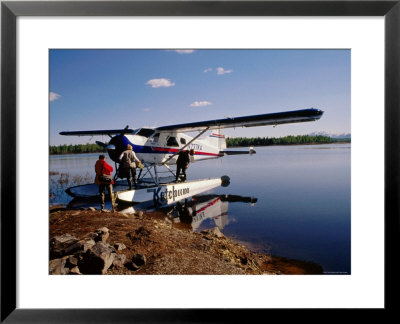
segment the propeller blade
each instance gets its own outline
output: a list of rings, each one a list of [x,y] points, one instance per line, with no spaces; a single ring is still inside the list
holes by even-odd
[[[96,141],[96,144],[103,147],[104,148],[108,149],[109,150],[115,150],[115,145],[111,144],[106,144],[102,142],[98,141]]]
[[[95,143],[100,146],[101,146],[105,148],[107,147],[107,144],[104,143],[99,141],[96,141]]]

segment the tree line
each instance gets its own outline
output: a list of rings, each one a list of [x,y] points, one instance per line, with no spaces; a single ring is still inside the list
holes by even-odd
[[[293,135],[278,138],[270,137],[256,137],[250,138],[244,137],[226,138],[227,147],[250,146],[257,146],[280,145],[287,145],[310,144],[322,144],[342,142],[350,142],[350,138],[341,139],[337,139],[326,136],[319,135],[313,136],[307,135],[303,135],[294,136]]]
[[[95,153],[106,152],[106,149],[99,145],[95,144],[91,144],[87,143],[88,144],[66,145],[50,146],[49,151],[50,155],[59,154],[66,154],[85,153]]]

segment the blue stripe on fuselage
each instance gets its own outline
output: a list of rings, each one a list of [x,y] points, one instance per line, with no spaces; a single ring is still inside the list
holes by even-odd
[[[171,151],[159,151],[155,150],[150,146],[136,145],[129,141],[129,139],[124,136],[122,140],[125,148],[129,143],[131,145],[134,152],[137,153],[143,153],[162,154],[173,154],[177,152],[175,151],[180,149],[178,148],[171,148]],[[212,154],[214,153],[200,152],[195,152],[195,155],[207,155]],[[165,147],[164,147],[162,148],[169,149]]]
[[[129,143],[132,147],[132,148],[135,153],[154,153],[151,147],[148,146],[136,145],[129,141],[130,140],[126,137],[124,135],[122,141],[123,143],[125,148]]]
[[[136,145],[129,141],[129,139],[124,136],[122,142],[123,140],[124,147],[126,147],[129,143],[132,147],[134,152],[137,153],[154,153],[167,154],[170,152],[160,152],[153,150],[154,149],[150,146]],[[172,151],[171,153],[173,153]]]

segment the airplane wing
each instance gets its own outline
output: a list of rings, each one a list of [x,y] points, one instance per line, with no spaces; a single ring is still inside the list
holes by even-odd
[[[221,119],[205,121],[164,126],[156,128],[156,131],[176,131],[183,132],[200,131],[208,128],[209,130],[226,128],[245,127],[265,126],[270,125],[274,126],[280,124],[305,122],[318,120],[322,115],[324,111],[314,108],[310,108],[310,109],[273,113],[257,115],[253,115],[241,117],[237,117]]]
[[[64,131],[59,133],[60,135],[75,136],[85,136],[104,135],[110,135],[125,134],[129,134],[135,132],[133,131],[135,130],[126,128],[124,129],[104,130],[100,130],[80,131]]]
[[[154,130],[158,132],[167,131],[187,132],[219,129],[226,128],[264,126],[271,125],[275,126],[280,124],[306,122],[313,121],[320,119],[324,112],[321,110],[313,108],[282,112],[247,116],[220,119],[180,124],[158,127]],[[66,131],[60,132],[60,135],[83,136],[104,135],[131,134],[136,131],[125,126],[125,129],[103,130],[75,131]]]

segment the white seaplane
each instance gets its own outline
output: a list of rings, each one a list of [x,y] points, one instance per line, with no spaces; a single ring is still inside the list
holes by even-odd
[[[108,154],[115,163],[117,171],[118,169],[118,158],[130,143],[138,158],[142,161],[144,168],[138,175],[138,183],[144,184],[149,182],[154,187],[165,188],[162,192],[153,190],[153,196],[162,197],[166,203],[191,196],[193,191],[186,188],[195,188],[198,193],[204,186],[214,186],[221,185],[223,179],[207,179],[211,181],[197,180],[175,184],[170,183],[175,179],[175,173],[170,167],[176,163],[177,155],[183,150],[188,150],[192,151],[191,162],[219,158],[226,155],[241,154],[255,154],[253,147],[246,151],[227,150],[225,137],[220,130],[227,128],[267,126],[276,126],[280,124],[307,122],[319,120],[323,114],[322,110],[311,108],[299,110],[264,114],[204,121],[157,127],[144,127],[133,130],[128,126],[123,129],[78,131],[62,131],[59,135],[76,136],[85,136],[108,135],[110,139],[109,143],[95,142],[107,149]],[[139,193],[140,189],[117,195],[123,201],[142,201],[143,199]],[[88,195],[92,194],[84,191],[82,186],[70,188],[68,192],[71,196]],[[158,167],[163,166],[173,175],[168,177],[160,176]],[[208,131],[212,131],[210,135],[202,138],[200,137]],[[187,132],[199,132],[193,137],[188,135]],[[118,170],[115,177],[118,178]],[[96,190],[96,186],[90,190]]]

